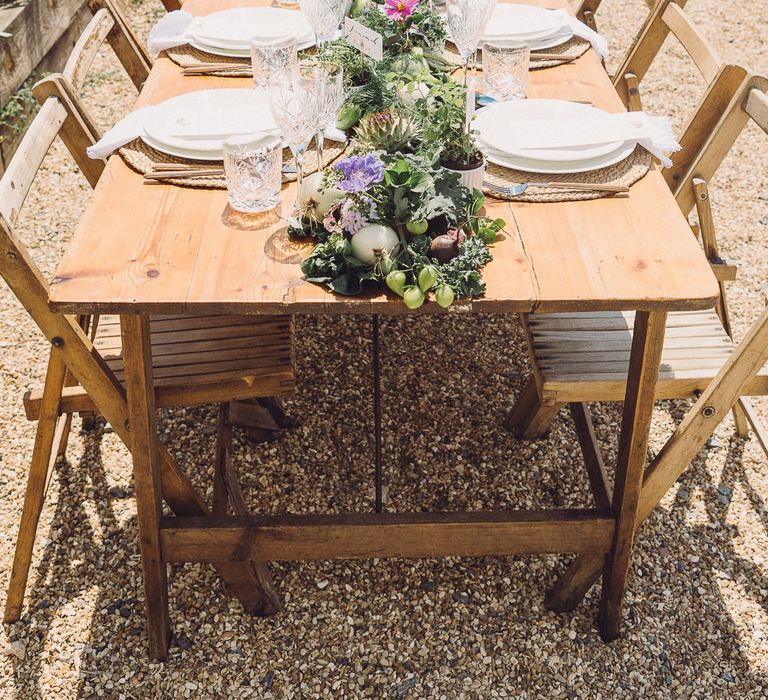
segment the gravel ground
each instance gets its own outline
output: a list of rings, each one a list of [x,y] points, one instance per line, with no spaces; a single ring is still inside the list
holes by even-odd
[[[0,658],[0,696],[10,698],[381,698],[756,698],[768,695],[768,465],[754,440],[737,440],[728,419],[639,534],[627,599],[623,638],[610,645],[601,644],[594,627],[596,591],[572,614],[556,615],[543,609],[542,594],[568,562],[564,556],[278,564],[272,570],[287,605],[275,619],[254,619],[243,613],[208,566],[174,566],[171,575],[171,611],[176,637],[167,663],[149,663],[143,626],[141,582],[129,459],[125,448],[107,428],[72,435],[67,462],[58,466],[41,523],[26,608],[20,623],[4,627]],[[562,506],[590,503],[570,420],[563,413],[546,440],[523,445],[496,427],[527,376],[526,355],[516,319],[497,316],[403,319],[383,321],[386,478],[390,510]],[[253,444],[238,434],[236,455],[254,507],[269,512],[367,510],[372,493],[369,334],[364,318],[297,319],[299,391],[287,406],[304,424],[275,444]],[[0,489],[0,563],[3,585],[8,578],[34,429],[19,407],[22,391],[43,379],[45,344],[5,286],[0,285]],[[741,332],[764,304],[768,191],[767,137],[749,128],[730,155],[713,188],[724,254],[740,262],[740,278],[731,288],[736,327]],[[89,194],[89,188],[58,145],[30,200],[22,232],[46,273],[52,272]],[[751,29],[768,24],[768,3],[692,0],[687,7],[724,56],[766,71],[764,35]],[[202,490],[209,490],[214,420],[212,409],[165,413],[162,434]],[[680,53],[669,49],[646,83],[647,106],[683,122],[700,86],[688,72]],[[132,104],[133,89],[114,63],[104,56],[88,87],[88,99],[105,127]],[[643,0],[607,0],[599,22],[611,41],[615,63],[643,18]],[[686,403],[660,403],[653,418],[652,447],[657,450],[686,409]],[[612,459],[620,408],[608,404],[596,410],[597,431]],[[154,1],[128,8],[143,37],[160,10]],[[446,348],[435,354],[434,337],[441,337]]]

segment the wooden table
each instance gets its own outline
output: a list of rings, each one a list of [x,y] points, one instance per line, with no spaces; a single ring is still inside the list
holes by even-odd
[[[284,226],[274,222],[256,230],[228,208],[226,192],[147,184],[117,156],[112,157],[51,286],[51,305],[67,313],[119,313],[123,326],[129,441],[133,457],[150,648],[153,656],[165,656],[169,631],[166,568],[168,562],[210,561],[222,572],[227,563],[246,560],[296,560],[333,558],[503,555],[527,553],[588,553],[605,557],[599,628],[606,639],[617,637],[630,557],[666,316],[669,309],[711,309],[718,292],[712,272],[660,173],[655,169],[632,187],[629,196],[568,203],[489,203],[489,216],[502,216],[509,222],[503,240],[493,247],[494,260],[482,271],[488,288],[483,298],[457,304],[448,312],[429,301],[414,313],[387,293],[338,298],[322,287],[303,282],[299,262],[311,246],[289,240]],[[174,504],[176,514],[201,501],[157,440],[148,325],[149,314],[194,313],[371,314],[486,312],[550,312],[570,310],[637,310],[612,508],[459,513],[386,513],[322,516],[161,517],[161,496]],[[528,96],[586,100],[611,111],[624,110],[598,58],[591,50],[572,64],[532,72]],[[249,87],[249,79],[182,77],[179,67],[164,57],[157,61],[138,101],[149,105],[184,92],[217,87]],[[235,0],[188,0],[184,7],[197,15],[253,2]],[[235,593],[259,597],[264,591],[244,591],[242,584]],[[565,0],[540,3],[552,7],[567,7]],[[285,197],[294,197],[293,187],[286,187]]]

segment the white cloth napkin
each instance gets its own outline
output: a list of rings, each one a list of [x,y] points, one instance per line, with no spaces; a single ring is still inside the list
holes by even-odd
[[[570,14],[565,10],[552,10],[553,14],[561,24],[560,31],[564,32],[570,28],[574,35],[588,41],[602,60],[606,60],[608,56],[608,43],[604,37]],[[483,43],[502,44],[506,41],[517,44],[527,43],[523,33],[519,31],[524,27],[519,25],[517,31],[513,31],[507,36],[503,29],[496,32],[492,30],[483,38]],[[516,26],[512,24],[506,26]]]
[[[161,51],[188,43],[188,38],[186,32],[194,17],[191,13],[183,10],[176,10],[168,13],[157,22],[150,32],[147,43],[149,53],[156,57]]]
[[[146,115],[153,107],[147,106],[130,113],[119,121],[113,128],[106,132],[96,144],[87,148],[87,155],[93,159],[105,159],[115,150],[138,137],[143,133],[143,121]]]
[[[608,43],[605,37],[598,33],[576,18],[570,15],[564,10],[562,12],[568,25],[571,27],[575,35],[589,42],[596,53],[600,56],[601,60],[606,60],[608,56]]]
[[[497,130],[491,127],[484,136],[481,129],[480,140],[487,148],[501,155],[511,152],[523,153],[527,150],[570,148],[621,142],[633,142],[642,146],[667,167],[673,165],[667,154],[679,151],[681,147],[677,141],[669,118],[648,115],[643,112],[626,112],[613,114],[607,113],[584,119],[522,121],[507,122]]]
[[[114,127],[104,134],[98,142],[87,149],[88,156],[93,159],[103,159],[108,157],[111,153],[127,143],[143,135],[144,131],[144,120],[155,106],[147,106],[130,113],[118,122]],[[341,142],[346,142],[346,133],[332,125],[326,128],[325,137],[331,140]]]

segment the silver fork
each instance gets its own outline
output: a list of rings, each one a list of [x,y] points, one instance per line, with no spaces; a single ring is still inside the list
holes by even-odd
[[[527,182],[508,187],[500,186],[486,180],[482,183],[485,188],[506,196],[518,196],[524,194],[529,187],[540,188],[551,188],[566,189],[588,191],[596,191],[616,194],[629,192],[629,187],[624,186],[596,183],[566,182],[562,181],[544,182]]]

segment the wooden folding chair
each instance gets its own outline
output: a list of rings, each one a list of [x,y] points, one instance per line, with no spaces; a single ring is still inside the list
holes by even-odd
[[[735,267],[720,259],[710,204],[707,183],[746,123],[750,118],[768,132],[768,79],[753,75],[745,81],[676,189],[676,199],[686,215],[696,206],[704,251],[720,284],[721,294],[715,310],[699,312],[673,312],[668,315],[663,353],[656,393],[658,399],[695,398],[707,388],[735,348],[728,311],[725,282],[735,278]],[[582,403],[593,401],[623,401],[634,313],[601,312],[591,313],[531,314],[523,319],[533,366],[533,376],[505,423],[521,437],[530,438],[542,436],[563,404],[572,404],[572,411],[583,413]],[[748,400],[738,396],[736,419],[750,423],[768,453],[768,435],[756,417]],[[768,391],[768,369],[762,369],[746,386],[744,396],[765,395]],[[589,426],[585,424],[576,426],[582,436],[591,439]],[[740,425],[739,432],[746,433],[746,425]]]
[[[611,362],[614,369],[623,365],[621,358],[629,337],[621,339],[614,331],[626,331],[626,323],[631,329],[632,315],[574,313],[563,315],[535,314],[522,317],[533,367],[533,376],[505,422],[519,437],[532,438],[544,435],[562,404],[593,400],[611,400],[623,386],[623,378],[601,392],[596,392],[597,381],[587,381],[589,391],[580,389],[585,374],[566,362],[602,348],[606,353],[592,357],[590,367],[594,368],[596,363]],[[614,79],[614,85],[630,109],[640,108],[639,85],[667,36],[672,33],[686,50],[709,84],[680,138],[681,150],[672,155],[672,165],[662,172],[672,191],[686,190],[683,178],[702,151],[708,138],[731,103],[744,87],[748,79],[748,70],[734,64],[723,64],[681,8],[687,0],[659,0]],[[700,347],[695,350],[678,337],[695,338],[706,332],[724,332],[722,337],[707,340],[722,358],[727,357],[730,327],[727,318],[727,306],[723,293],[718,307],[723,323],[714,311],[708,317],[697,314],[669,315],[667,325],[668,360],[676,360],[672,375],[662,366],[658,398],[671,398],[680,393],[677,383],[674,389],[664,381],[672,376],[682,377],[683,367],[688,374],[707,360],[713,370],[719,367],[718,361]],[[735,268],[721,260],[708,230],[705,239],[705,251],[721,284],[735,276]],[[735,413],[739,434],[746,435],[746,421],[739,407]],[[689,393],[702,388],[689,382]],[[688,179],[688,188],[697,184]],[[583,394],[594,398],[577,398]],[[682,211],[687,215],[692,206]]]
[[[660,0],[652,9],[641,30],[613,78],[614,86],[627,108],[632,111],[642,110],[640,84],[659,53],[666,39],[672,35],[686,52],[707,85],[701,100],[690,116],[679,140],[682,148],[671,156],[672,166],[665,168],[663,175],[671,188],[675,187],[698,153],[732,98],[741,87],[747,76],[746,70],[740,66],[723,62],[709,42],[683,10],[688,0]]]
[[[728,413],[739,407],[753,428],[763,450],[768,454],[768,435],[746,397],[768,394],[768,306],[738,344],[731,339],[726,306],[723,299],[715,312],[699,312],[695,314],[669,313],[656,398],[697,398],[696,402],[646,471],[637,514],[637,526],[649,516]],[[529,334],[537,375],[556,406],[569,402],[596,502],[609,505],[607,477],[584,401],[621,401],[628,362],[632,318],[624,314],[589,314],[586,329],[582,314],[553,314]],[[718,261],[707,184],[746,124],[752,120],[768,135],[768,77],[750,76],[735,96],[675,191],[678,203],[686,214],[697,205],[704,247],[715,257],[714,270],[721,284],[730,277],[730,267]],[[572,610],[600,577],[604,563],[602,556],[579,556],[547,595],[546,606],[555,611]],[[537,397],[529,384],[527,399],[518,402],[516,425],[526,426],[525,410],[536,403]],[[545,428],[540,411],[534,432]]]
[[[33,180],[57,134],[61,137],[90,183],[95,186],[106,164],[86,157],[84,150],[98,140],[99,134],[77,96],[99,47],[108,39],[137,86],[145,81],[149,66],[110,7],[111,0],[98,0],[106,5],[97,9],[62,73],[50,76],[32,88],[42,106],[0,182],[0,273],[53,345],[43,390],[25,395],[26,416],[38,423],[4,618],[6,622],[19,619],[36,532],[47,484],[58,453],[63,453],[73,412],[102,413],[129,445],[122,408],[111,415],[98,399],[107,390],[115,407],[124,398],[120,324],[118,317],[102,317],[97,324],[52,313],[47,307],[47,283],[12,230]],[[273,401],[294,389],[292,318],[285,316],[239,317],[184,316],[151,318],[151,340],[153,349],[156,403],[159,408],[218,403],[222,408],[218,439],[216,476],[214,483],[214,512],[226,514],[229,503],[241,515],[245,505],[230,466],[228,402],[246,398]],[[278,606],[265,565],[248,564],[248,569],[226,565],[223,574],[249,611],[265,613],[275,612]],[[172,508],[174,500],[183,513],[204,514],[205,508],[180,473],[170,473],[169,489],[182,494],[165,496]],[[252,596],[254,586],[266,592],[264,596]],[[93,336],[85,335],[90,326]]]

